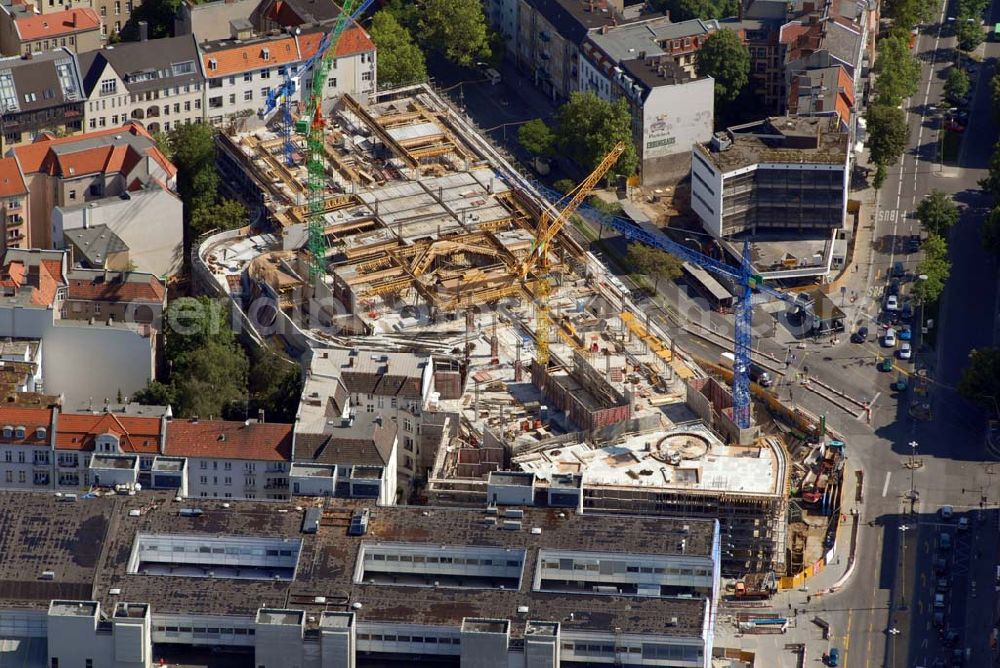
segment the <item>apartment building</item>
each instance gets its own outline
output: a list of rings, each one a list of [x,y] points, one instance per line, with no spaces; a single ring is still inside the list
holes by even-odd
[[[88,0],[85,6],[95,11],[100,18],[100,30],[103,41],[110,35],[119,32],[131,17],[133,10],[142,5],[142,0]],[[72,0],[29,0],[26,5],[30,4],[33,11],[45,15],[59,12],[77,6]]]
[[[288,33],[255,35],[252,31],[241,32],[236,29],[230,38],[200,44],[202,68],[207,79],[205,107],[205,116],[215,126],[253,116],[264,106],[269,91],[282,83],[287,71],[297,72],[300,65],[314,54],[330,26],[326,25]],[[332,65],[323,94],[324,110],[332,104],[332,100],[345,93],[364,100],[376,90],[375,46],[363,29],[355,25],[346,30],[337,45],[336,58]],[[301,74],[294,101],[299,103],[311,95],[312,71]]]
[[[855,124],[856,99],[854,94],[853,81],[842,66],[838,65],[832,67],[808,70],[799,73],[792,78],[787,104],[788,115],[811,116],[836,116],[843,130],[850,132]]]
[[[421,475],[433,460],[442,438],[441,429],[429,429],[422,433],[424,410],[431,391],[433,379],[433,361],[430,357],[409,353],[392,353],[355,349],[318,349],[313,351],[299,409],[296,431],[298,443],[306,434],[313,453],[320,452],[319,444],[329,435],[342,428],[342,421],[356,421],[360,428],[368,429],[359,437],[378,446],[366,450],[378,453],[369,463],[396,469],[391,473],[398,478],[398,488],[392,492],[405,499],[411,490],[415,478]],[[390,440],[398,443],[398,454],[394,462],[389,461],[390,450],[387,446]],[[316,454],[310,454],[306,459],[315,459]],[[379,424],[371,425],[377,416]]]
[[[162,331],[162,318],[166,305],[166,286],[156,276],[147,273],[127,271],[110,271],[102,269],[88,269],[75,267],[68,270],[66,295],[61,304],[61,317],[66,320],[111,320],[149,325]]]
[[[91,131],[120,126],[131,120],[141,121],[148,132],[168,131],[175,126],[203,121],[204,83],[197,46],[191,34],[149,41],[124,42],[80,54],[78,58],[86,101],[84,117],[86,128]]]
[[[782,0],[744,0],[740,5],[739,15],[719,20],[720,26],[738,32],[751,57],[750,88],[771,114],[778,115],[785,113],[786,94],[784,72],[784,45],[780,39],[781,28],[788,21],[789,3]]]
[[[96,397],[115,397],[119,392],[127,396],[144,387],[154,374],[156,349],[156,330],[146,324],[105,319],[93,322],[62,318],[62,308],[68,293],[68,269],[65,251],[7,249],[0,272],[0,290],[4,298],[0,310],[0,337],[34,340],[43,349],[42,368],[47,392],[64,395],[67,402],[83,402]]]
[[[717,237],[749,232],[753,234],[773,232],[827,236],[842,228],[845,220],[850,174],[850,148],[849,133],[843,129],[837,116],[770,118],[760,122],[732,128],[715,136],[708,145],[696,144],[691,167],[692,208],[708,232]]]
[[[625,10],[621,0],[519,0],[517,47],[515,62],[518,68],[532,77],[536,86],[557,101],[566,100],[571,93],[580,89],[580,51],[584,42],[589,35],[602,29],[625,21]]]
[[[24,229],[27,218],[28,196],[28,190],[14,157],[0,158],[0,225],[2,229],[4,247],[11,248],[20,248],[24,239]]]
[[[128,246],[130,260],[137,270],[150,272],[157,276],[170,276],[180,268],[183,237],[182,204],[176,194],[176,169],[158,149],[148,131],[138,123],[130,121],[124,125],[72,137],[48,137],[12,151],[30,194],[22,247],[65,248],[64,231],[104,225]]]
[[[694,20],[671,24],[669,17],[661,17],[598,30],[586,38],[580,52],[580,88],[612,101],[621,98],[628,100],[633,119],[633,133],[640,162],[640,176],[646,185],[680,181],[689,171],[688,157],[693,144],[708,141],[713,130],[714,112],[714,81],[710,78],[698,78],[693,68],[696,50],[720,27],[716,21]]]
[[[0,149],[5,155],[10,148],[34,141],[43,132],[64,133],[73,134],[83,128],[83,102],[82,83],[73,53],[67,46],[53,50],[19,57],[0,58],[0,99],[2,134]]]
[[[37,572],[59,572],[57,585],[0,590],[0,620],[21,646],[38,645],[47,666],[152,666],[157,656],[211,647],[234,654],[255,666],[317,668],[394,663],[499,668],[517,664],[526,668],[611,664],[675,667],[711,667],[719,586],[720,530],[714,521],[615,517],[597,514],[554,514],[546,510],[448,509],[433,507],[367,508],[357,502],[329,502],[321,508],[252,501],[199,500],[196,505],[171,503],[167,496],[105,497],[60,503],[53,495],[0,494],[0,508],[12,537],[32,536],[3,543],[0,577],[11,583]],[[354,510],[366,517],[346,531]]]
[[[101,21],[97,13],[91,7],[76,7],[44,14],[36,14],[25,4],[0,7],[0,53],[7,56],[32,54],[62,47],[76,53],[100,47],[102,42]]]

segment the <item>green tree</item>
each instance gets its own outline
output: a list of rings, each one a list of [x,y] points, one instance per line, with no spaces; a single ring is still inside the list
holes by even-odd
[[[388,86],[397,85],[405,85],[413,82],[424,81],[427,77],[424,55],[413,39],[409,31],[399,22],[394,14],[388,10],[381,10],[374,14],[370,30],[371,36],[378,49],[378,81]]]
[[[674,280],[682,275],[682,262],[672,254],[638,243],[633,243],[628,245],[627,260],[630,265],[635,267],[638,271],[653,278],[654,282],[654,291],[658,290],[658,285],[661,279]]]
[[[552,155],[556,137],[550,128],[540,119],[533,119],[521,125],[518,131],[518,140],[522,147],[532,156],[543,157],[548,157]]]
[[[947,244],[943,238],[936,234],[931,233],[920,247],[924,256],[923,260],[917,265],[916,274],[921,277],[915,284],[911,293],[918,302],[926,304],[934,302],[940,297],[950,273],[951,264],[947,256]]]
[[[959,395],[989,410],[996,411],[996,406],[1000,401],[1000,350],[993,348],[972,349],[969,357],[968,364],[964,370],[958,384]]]
[[[190,229],[194,239],[210,231],[219,231],[237,229],[249,224],[249,213],[247,209],[241,202],[231,199],[223,199],[218,203],[195,208],[191,216]]]
[[[916,93],[921,71],[920,63],[913,55],[909,47],[909,38],[907,33],[893,33],[890,37],[880,40],[874,69],[877,77],[875,86],[878,104],[895,108],[906,98]]]
[[[1000,201],[1000,142],[998,142],[991,157],[990,163],[987,176],[978,182],[982,189],[992,196],[994,201]]]
[[[178,413],[183,417],[197,416],[219,418],[241,414],[247,397],[247,383],[248,361],[242,348],[235,344],[226,345],[217,341],[212,341],[207,344],[184,354],[174,361],[172,376],[175,389]]]
[[[994,206],[984,221],[980,231],[982,242],[985,249],[990,252],[995,254],[1000,255],[1000,206]]]
[[[280,422],[293,422],[297,411],[302,387],[302,377],[299,365],[283,356],[266,349],[257,349],[252,355],[249,376],[250,417],[255,416],[260,410],[264,411],[266,420]]]
[[[983,30],[978,18],[980,13],[969,15],[959,15],[955,23],[955,35],[960,49],[967,52],[973,51],[983,42],[984,38]]]
[[[731,30],[725,29],[711,34],[695,55],[695,70],[699,76],[712,76],[715,82],[716,107],[724,108],[735,100],[749,83],[750,65],[750,53],[742,43],[737,33]]]
[[[996,71],[990,80],[990,94],[992,107],[995,119],[1000,120],[1000,71]]]
[[[969,90],[970,84],[969,78],[965,71],[960,67],[955,66],[950,69],[944,87],[945,94],[948,99],[955,100],[959,100],[963,98]]]
[[[698,18],[706,20],[721,19],[735,16],[738,12],[738,0],[650,0],[648,4],[657,12],[669,11],[671,20],[675,22]]]
[[[158,130],[150,133],[154,141],[159,149],[168,159],[172,160],[173,149],[171,143],[169,134]]]
[[[139,40],[138,23],[145,20],[148,24],[148,38],[155,39],[173,36],[174,26],[174,20],[182,0],[146,0],[134,8],[129,19],[122,28],[121,35],[122,39],[129,41]]]
[[[568,156],[588,170],[594,169],[619,140],[625,143],[626,149],[615,165],[607,174],[610,181],[615,175],[630,176],[636,173],[638,161],[632,137],[632,120],[627,101],[623,97],[613,103],[601,99],[592,92],[573,92],[569,100],[558,110],[556,131],[557,145]]]
[[[181,297],[171,301],[164,315],[165,328],[164,337],[164,345],[166,357],[170,362],[174,362],[182,356],[211,342],[217,342],[228,345],[234,342],[233,332],[229,324],[227,311],[222,303],[204,296],[197,297]]]
[[[559,192],[566,194],[575,189],[577,184],[570,179],[564,178],[557,180],[553,183],[553,188]]]
[[[909,130],[903,110],[895,107],[877,104],[869,108],[867,119],[868,126],[869,146],[871,154],[871,160],[878,165],[888,166],[895,164],[908,144],[909,136]]]
[[[468,67],[474,65],[477,59],[488,58],[490,54],[487,27],[482,3],[478,0],[424,0],[423,7],[419,20],[421,43],[427,48],[439,51],[450,61],[456,64]]]
[[[881,164],[877,164],[872,184],[876,190],[880,189],[884,183],[887,176],[887,171],[885,165]]]
[[[918,206],[916,213],[918,219],[926,230],[941,237],[946,237],[949,230],[958,222],[959,216],[958,207],[948,195],[941,191],[935,190],[925,196]]]
[[[172,386],[155,380],[152,380],[147,383],[146,387],[138,391],[131,397],[132,401],[143,405],[166,406],[174,406],[176,402],[174,390]]]

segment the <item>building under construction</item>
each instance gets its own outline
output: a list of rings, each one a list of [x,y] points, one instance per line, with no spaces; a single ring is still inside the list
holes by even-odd
[[[512,495],[511,487],[521,488],[526,504],[576,507],[579,511],[719,519],[721,525],[723,572],[733,575],[772,570],[783,574],[785,555],[785,521],[788,474],[784,446],[776,437],[763,437],[750,446],[726,445],[698,420],[648,432],[627,434],[606,443],[586,442],[581,434],[568,434],[540,441],[525,437],[509,445],[495,438],[473,447],[456,445],[440,452],[427,490],[429,502],[436,505],[463,505],[487,502],[501,503]]]
[[[426,481],[422,497],[436,504],[481,504],[509,478],[507,500],[521,494],[529,505],[570,505],[585,510],[721,519],[725,569],[734,573],[768,569],[784,562],[785,460],[780,442],[766,437],[746,446],[727,446],[708,426],[698,406],[688,406],[690,379],[703,376],[631,302],[615,277],[567,233],[540,243],[551,212],[520,175],[430,88],[419,86],[385,93],[364,104],[346,96],[336,106],[324,132],[327,195],[322,216],[326,250],[317,276],[310,246],[305,138],[298,137],[288,165],[281,135],[266,128],[220,135],[218,155],[227,186],[256,209],[266,233],[228,232],[207,239],[198,250],[194,276],[217,294],[232,299],[247,326],[296,355],[308,355],[312,348],[362,345],[371,350],[418,352],[449,363],[446,379],[455,392],[437,386],[437,374],[422,412],[449,412],[457,429],[452,444],[427,457],[433,465],[413,476]]]

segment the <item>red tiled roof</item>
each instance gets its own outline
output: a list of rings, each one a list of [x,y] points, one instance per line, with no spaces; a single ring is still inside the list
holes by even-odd
[[[67,298],[73,300],[120,302],[141,302],[162,304],[165,296],[165,288],[162,282],[154,276],[150,276],[150,280],[143,282],[111,279],[98,281],[85,278],[74,278],[71,273],[68,287]],[[100,274],[103,280],[104,275]]]
[[[7,197],[27,194],[27,189],[16,160],[12,157],[0,158],[0,197]]]
[[[94,449],[94,441],[97,436],[108,433],[115,435],[119,440],[122,453],[159,454],[160,419],[155,417],[120,416],[110,413],[88,414],[75,414],[61,413],[57,419],[56,449],[90,451]]]
[[[64,154],[60,160],[50,150],[52,146],[69,144],[90,138],[127,133],[152,139],[148,132],[139,124],[130,122],[122,126],[79,135],[57,138],[44,135],[31,144],[13,148],[14,155],[17,159],[23,174],[29,174],[44,171],[53,175],[57,174],[57,167],[63,165],[83,168],[92,167],[95,160],[102,166],[108,164],[111,156],[110,145],[77,152]],[[145,152],[156,160],[171,174],[177,170],[163,155],[159,150],[150,148]],[[85,158],[75,158],[78,154],[95,152],[93,156]],[[91,173],[77,170],[77,174]],[[90,171],[99,171],[98,167]]]
[[[15,19],[15,26],[19,37],[22,41],[42,39],[63,36],[80,32],[100,29],[100,19],[95,11],[90,8],[84,7],[38,15],[29,15]]]
[[[234,44],[228,47],[213,50],[202,54],[204,70],[209,78],[234,74],[252,70],[298,62],[300,57],[293,37],[282,38],[255,42],[251,44]],[[267,58],[263,57],[267,49]]]
[[[247,425],[243,422],[175,420],[167,425],[166,454],[174,456],[272,461],[289,461],[291,457],[292,424],[268,423]]]
[[[376,48],[366,31],[359,26],[355,25],[344,31],[337,45],[335,55],[341,57],[372,51]],[[301,58],[305,60],[313,56],[316,52],[325,33],[320,31],[299,35],[299,47],[302,53]]]
[[[7,427],[15,429],[22,426],[25,431],[23,438],[16,438],[16,430],[10,438],[2,438],[6,443],[26,445],[47,445],[49,441],[47,430],[51,427],[53,410],[49,408],[24,408],[0,407],[0,430]],[[46,435],[38,439],[37,431],[39,427],[46,428]]]

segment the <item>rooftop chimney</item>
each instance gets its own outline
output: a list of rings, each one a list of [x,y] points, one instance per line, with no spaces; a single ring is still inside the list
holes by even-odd
[[[138,27],[139,41],[144,42],[148,40],[148,21],[138,21]]]

